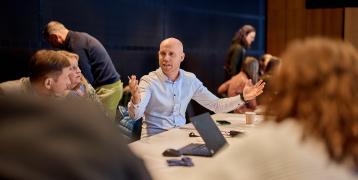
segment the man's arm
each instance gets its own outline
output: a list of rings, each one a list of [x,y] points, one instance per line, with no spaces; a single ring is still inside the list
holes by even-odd
[[[243,94],[243,99],[238,95],[233,97],[220,99],[210,92],[206,87],[202,85],[202,83],[198,80],[199,84],[198,88],[194,94],[193,99],[206,108],[216,113],[223,112],[228,112],[233,110],[244,104],[245,102],[246,101],[254,99],[263,92],[263,90],[265,83],[261,81],[254,85],[252,85],[251,81],[246,82]]]
[[[245,102],[241,100],[240,96],[237,96],[229,98],[224,98],[220,99],[212,93],[204,86],[200,80],[196,79],[194,82],[196,90],[195,91],[192,98],[194,100],[204,107],[212,111],[217,113],[222,112],[227,112],[231,111],[235,109],[240,105],[244,103]]]
[[[243,90],[243,96],[245,101],[253,100],[254,99],[263,92],[264,86],[265,86],[265,82],[263,82],[263,80],[258,81],[255,85],[253,85],[251,80],[250,79],[246,81],[245,86]]]
[[[136,120],[142,117],[151,96],[150,89],[149,91],[150,83],[142,79],[139,85],[135,75],[132,75],[129,79],[129,86],[132,96],[130,102],[128,103],[128,107],[129,115],[131,118]]]

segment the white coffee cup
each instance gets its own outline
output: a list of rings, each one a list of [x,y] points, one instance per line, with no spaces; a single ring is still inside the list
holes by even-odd
[[[256,113],[254,112],[245,112],[246,120],[246,124],[253,124],[253,121],[254,123]]]

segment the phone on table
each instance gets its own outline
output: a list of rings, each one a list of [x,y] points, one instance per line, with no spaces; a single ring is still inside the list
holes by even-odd
[[[231,124],[231,122],[224,120],[216,120],[217,123],[221,125],[227,125]]]

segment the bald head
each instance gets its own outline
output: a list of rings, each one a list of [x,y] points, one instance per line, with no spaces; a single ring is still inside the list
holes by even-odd
[[[165,46],[169,46],[177,48],[177,50],[183,52],[183,45],[181,41],[175,38],[171,37],[169,38],[168,38],[162,41],[160,45],[160,47]]]
[[[175,38],[168,38],[164,40],[163,40],[160,45],[160,49],[158,53],[159,59],[159,64],[164,74],[171,80],[176,80],[179,74],[180,66],[181,63],[184,59],[185,55],[183,51],[183,45],[180,40],[179,40]]]

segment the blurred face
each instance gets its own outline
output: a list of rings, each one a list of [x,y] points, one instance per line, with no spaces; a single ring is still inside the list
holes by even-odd
[[[71,83],[69,77],[70,71],[71,73],[70,67],[67,67],[63,69],[61,74],[55,79],[54,77],[52,80],[51,87],[50,89],[53,94],[53,95],[58,96],[65,96],[67,90]]]
[[[251,45],[254,41],[255,40],[256,32],[251,32],[246,36],[246,40],[249,46],[251,46]]]
[[[260,65],[260,69],[265,70],[267,66],[268,63],[272,57],[273,56],[269,54],[265,54],[263,58],[264,59],[259,61]]]
[[[78,66],[78,60],[74,57],[70,57],[72,58],[68,58],[70,62],[71,63],[70,68],[69,78],[71,83],[70,88],[71,89],[72,89],[81,83],[81,78],[82,76],[80,68]]]
[[[59,36],[55,34],[51,34],[48,38],[49,39],[47,39],[49,43],[52,47],[57,48],[63,49],[64,40]]]
[[[158,53],[159,57],[159,65],[163,72],[169,79],[174,80],[178,77],[179,73],[180,65],[181,63],[184,59],[183,47],[180,41],[176,39],[172,38],[170,38],[163,41],[162,42],[160,46],[160,49]]]

